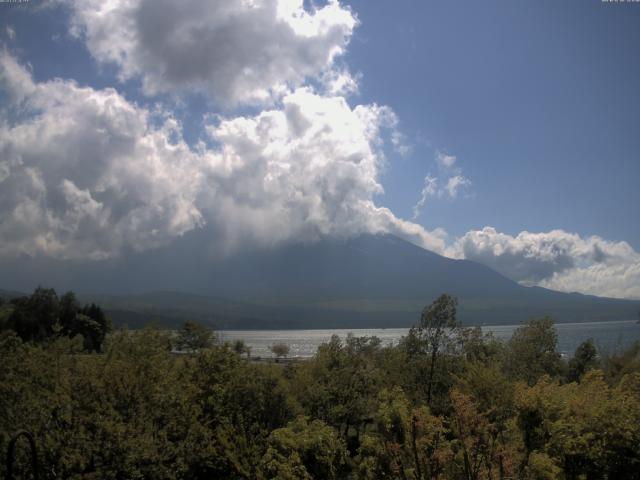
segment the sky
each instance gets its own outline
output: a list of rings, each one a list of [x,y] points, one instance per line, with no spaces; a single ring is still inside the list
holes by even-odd
[[[93,262],[165,246],[200,228],[208,232],[213,248],[225,254],[241,254],[242,249],[312,241],[325,236],[347,237],[365,233],[391,233],[446,256],[480,261],[522,284],[622,298],[640,298],[640,2],[546,1],[513,2],[240,0],[233,2],[206,0],[54,0],[0,4],[0,260],[28,257]]]

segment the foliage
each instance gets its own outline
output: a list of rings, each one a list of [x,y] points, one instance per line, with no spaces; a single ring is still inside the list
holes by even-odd
[[[261,465],[262,478],[269,479],[289,480],[308,479],[325,479],[329,480],[341,478],[346,464],[347,453],[344,443],[335,430],[320,420],[309,421],[304,417],[299,417],[285,427],[273,431],[267,441],[267,450],[262,458]]]
[[[640,478],[640,344],[614,355],[595,356],[592,343],[582,344],[571,361],[563,363],[556,353],[554,325],[547,319],[533,321],[520,329],[506,345],[476,329],[463,329],[455,321],[455,303],[450,297],[426,312],[418,326],[398,346],[383,346],[376,337],[335,337],[321,346],[313,359],[283,364],[248,359],[241,345],[198,344],[199,339],[211,340],[209,330],[193,336],[189,354],[175,354],[170,333],[152,329],[110,332],[98,348],[90,348],[84,333],[102,324],[94,306],[80,307],[71,293],[57,299],[54,292],[42,289],[37,294],[0,307],[5,326],[17,310],[28,322],[21,332],[6,328],[0,334],[0,451],[5,453],[10,437],[22,428],[34,434],[40,455],[40,479],[202,479],[215,478],[254,479],[523,479]],[[17,458],[20,467],[27,460],[22,449]],[[431,377],[433,385],[430,402],[426,385]]]
[[[185,321],[178,333],[175,343],[177,350],[187,352],[195,352],[202,349],[212,348],[215,337],[213,331],[208,327],[200,323],[193,321]]]
[[[56,336],[66,336],[72,338],[81,335],[85,351],[100,351],[105,340],[107,334],[111,329],[111,323],[99,306],[92,304],[81,307],[77,301],[74,292],[67,292],[59,298],[54,289],[37,287],[31,296],[12,299],[10,310],[0,309],[0,330],[13,330],[23,341],[38,343],[49,341]]]
[[[587,371],[598,366],[598,357],[596,349],[592,339],[588,339],[577,347],[573,357],[568,361],[567,381],[572,382],[578,382]]]
[[[624,351],[604,354],[602,360],[602,366],[608,377],[614,382],[618,382],[624,375],[638,371],[640,371],[640,341],[636,341],[633,345]]]
[[[611,387],[607,384],[602,371],[592,370],[585,375],[580,384],[572,383],[563,386],[544,376],[539,383],[531,387],[520,387],[517,396],[517,411],[525,438],[525,464],[529,463],[533,453],[544,453],[562,470],[567,478],[640,478],[640,372],[635,372],[624,377],[617,386]]]
[[[550,318],[545,318],[531,320],[515,331],[507,346],[505,370],[510,377],[514,379],[523,380],[532,385],[543,375],[557,376],[561,371],[562,367],[559,354],[556,350],[557,340],[557,333]]]
[[[59,315],[59,304],[58,297],[55,290],[38,287],[30,297],[25,297],[17,298],[12,300],[14,307],[13,311],[8,321],[8,327],[17,333],[17,335],[25,341],[37,342],[41,342],[53,336],[55,323],[58,323]]]
[[[460,330],[460,325],[456,317],[457,300],[449,295],[443,294],[430,305],[424,308],[418,325],[411,328],[408,335],[403,340],[401,344],[406,353],[411,372],[414,378],[411,382],[415,385],[423,385],[425,389],[424,394],[427,403],[433,409],[439,406],[434,400],[434,396],[446,397],[449,383],[450,365],[442,361],[443,357],[451,354],[455,350]]]
[[[387,478],[440,478],[448,469],[447,464],[451,461],[453,454],[443,418],[431,415],[427,407],[413,408],[400,387],[396,387],[391,390],[383,389],[378,396],[378,407],[375,417],[375,430],[366,434],[359,450],[359,476],[366,479]]]
[[[236,340],[233,342],[232,349],[239,355],[241,355],[246,354],[248,359],[250,357],[251,349],[251,347],[247,345],[246,344],[243,340]]]
[[[273,354],[278,358],[285,357],[289,354],[290,350],[290,347],[285,343],[275,343],[269,347]]]
[[[338,429],[352,451],[357,449],[361,433],[370,419],[373,404],[378,387],[378,378],[372,355],[379,346],[379,339],[372,337],[364,337],[360,339],[350,336],[344,345],[338,336],[334,335],[329,342],[320,346],[316,358],[299,368],[293,381],[298,390],[297,394],[303,407],[313,418],[317,418]]]

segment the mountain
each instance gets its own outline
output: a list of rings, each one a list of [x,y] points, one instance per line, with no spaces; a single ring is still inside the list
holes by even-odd
[[[133,327],[153,320],[162,325],[174,325],[186,318],[194,318],[213,323],[220,328],[327,328],[390,327],[411,325],[418,319],[422,308],[443,292],[459,297],[459,318],[466,324],[512,324],[543,315],[550,315],[558,322],[601,321],[637,318],[640,302],[557,292],[537,287],[525,287],[476,262],[446,258],[390,235],[364,235],[351,239],[324,239],[315,243],[288,245],[266,250],[255,250],[221,258],[205,254],[208,250],[205,234],[185,237],[175,245],[147,252],[130,254],[124,259],[87,263],[23,259],[20,265],[2,265],[13,283],[1,273],[0,282],[8,287],[28,290],[24,283],[29,279],[36,279],[59,290],[74,289],[84,301],[96,301],[105,307],[117,323],[126,323]]]

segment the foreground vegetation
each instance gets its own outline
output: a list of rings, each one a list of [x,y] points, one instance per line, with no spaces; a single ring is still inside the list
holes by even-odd
[[[197,325],[187,324],[176,340],[160,330],[115,331],[98,344],[66,329],[53,317],[49,333],[37,336],[15,333],[15,320],[8,320],[19,307],[5,308],[4,331],[0,336],[0,447],[5,453],[10,437],[24,428],[34,435],[39,451],[41,478],[126,479],[194,479],[227,478],[266,479],[596,479],[640,479],[640,342],[626,352],[599,356],[591,342],[585,342],[568,363],[556,352],[556,332],[550,319],[533,320],[519,329],[508,343],[500,342],[476,329],[462,328],[456,321],[456,301],[445,294],[425,309],[418,324],[397,346],[382,346],[377,337],[330,339],[310,361],[281,364],[251,363],[243,345],[215,345]],[[26,448],[18,449],[18,465],[28,471]],[[89,324],[87,311],[78,307],[74,316]],[[189,355],[171,353],[176,341]],[[94,324],[88,332],[103,331]]]

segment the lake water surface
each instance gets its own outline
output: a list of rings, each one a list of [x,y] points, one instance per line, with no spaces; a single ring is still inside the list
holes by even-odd
[[[390,328],[388,329],[338,329],[316,330],[225,330],[217,332],[221,341],[243,340],[251,349],[251,355],[255,357],[273,357],[269,347],[276,343],[286,343],[290,348],[290,356],[303,358],[313,356],[320,344],[329,340],[332,335],[336,334],[344,339],[348,333],[352,333],[356,336],[378,336],[385,345],[392,344],[397,344],[401,337],[407,334],[409,328]],[[593,339],[599,351],[604,352],[614,352],[629,346],[640,338],[640,324],[635,320],[627,321],[555,324],[558,335],[558,351],[567,356],[572,355],[578,345],[589,338]],[[482,326],[483,332],[491,332],[498,338],[506,341],[520,325],[503,325],[501,326]]]

